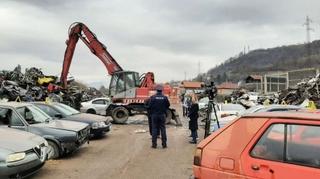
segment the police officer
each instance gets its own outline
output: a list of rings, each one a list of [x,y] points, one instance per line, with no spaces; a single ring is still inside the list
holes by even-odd
[[[157,136],[158,130],[160,130],[162,142],[162,147],[165,148],[167,147],[167,141],[166,130],[165,126],[166,112],[168,109],[170,105],[168,98],[162,94],[162,88],[164,88],[160,85],[157,85],[156,88],[157,93],[154,95],[150,97],[149,107],[150,109],[152,121],[152,148],[156,148],[157,146]]]

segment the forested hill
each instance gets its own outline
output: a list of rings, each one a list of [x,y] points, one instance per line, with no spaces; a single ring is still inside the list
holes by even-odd
[[[259,49],[251,51],[247,54],[241,53],[236,57],[229,59],[222,64],[213,68],[208,71],[208,75],[212,76],[217,83],[220,83],[226,81],[230,81],[237,82],[245,77],[250,74],[262,74],[267,72],[276,71],[281,71],[292,70],[311,67],[320,67],[320,40],[316,40],[308,45],[306,44],[292,45],[266,49]]]

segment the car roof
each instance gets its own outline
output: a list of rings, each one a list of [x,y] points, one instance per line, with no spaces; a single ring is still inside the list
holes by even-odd
[[[298,109],[303,108],[301,106],[289,105],[282,105],[278,104],[275,104],[271,105],[265,106],[262,108],[267,109],[288,109],[289,108]]]
[[[17,108],[18,107],[22,107],[30,105],[32,105],[32,104],[24,102],[0,102],[0,106],[12,107]]]
[[[240,118],[273,118],[290,119],[309,120],[315,120],[320,121],[320,113],[315,111],[308,111],[310,112],[304,111],[291,111],[289,112],[262,112],[247,114],[244,115]]]
[[[97,100],[101,100],[99,99],[105,100],[109,100],[109,98],[105,97],[98,97],[100,98],[95,98],[89,101]]]
[[[59,103],[57,102],[50,102],[40,101],[37,101],[33,102],[30,103],[34,104],[43,104],[47,105]]]

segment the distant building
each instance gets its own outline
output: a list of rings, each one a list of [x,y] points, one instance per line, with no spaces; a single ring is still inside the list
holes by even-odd
[[[287,88],[288,84],[288,80],[287,73],[280,72],[278,73],[271,73],[263,75],[252,75],[248,76],[245,80],[244,88],[245,88],[250,91],[255,92],[257,92],[261,94],[267,94],[274,93]]]
[[[307,79],[311,77],[315,77],[318,73],[319,75],[319,69],[313,68],[304,68],[306,69],[302,69],[290,71],[288,73],[288,85],[289,87],[293,87],[298,83],[305,79]]]
[[[203,82],[199,82],[187,81],[182,81],[181,84],[181,86],[179,87],[183,88],[187,90],[187,89],[196,90],[201,89],[204,84]]]
[[[320,72],[319,69],[315,68],[307,68],[303,69],[289,71],[281,72],[272,72],[262,75],[251,75],[244,79],[245,83],[241,86],[252,92],[257,92],[263,94],[269,94],[273,93],[292,87],[297,86],[295,85],[303,80],[311,78],[316,76]]]
[[[202,82],[186,81],[182,81],[180,87],[179,94],[186,93],[194,92],[195,93],[201,93],[202,89],[204,85],[204,83]]]
[[[237,84],[229,82],[224,82],[226,83],[223,83],[219,85],[217,85],[218,94],[221,95],[229,95],[235,90],[239,88],[239,86]]]
[[[275,93],[288,88],[288,77],[287,72],[280,72],[278,73],[272,73],[264,75],[264,77],[262,81],[263,83],[263,90],[264,94],[268,94]]]
[[[245,79],[245,81],[244,88],[248,89],[250,91],[262,93],[263,91],[263,86],[262,82],[263,80],[263,76],[257,75],[251,75],[249,76]]]

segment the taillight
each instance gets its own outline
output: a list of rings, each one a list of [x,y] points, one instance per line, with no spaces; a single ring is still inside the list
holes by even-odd
[[[198,148],[197,148],[195,152],[194,159],[194,165],[199,166],[201,166],[202,150],[203,149]]]

